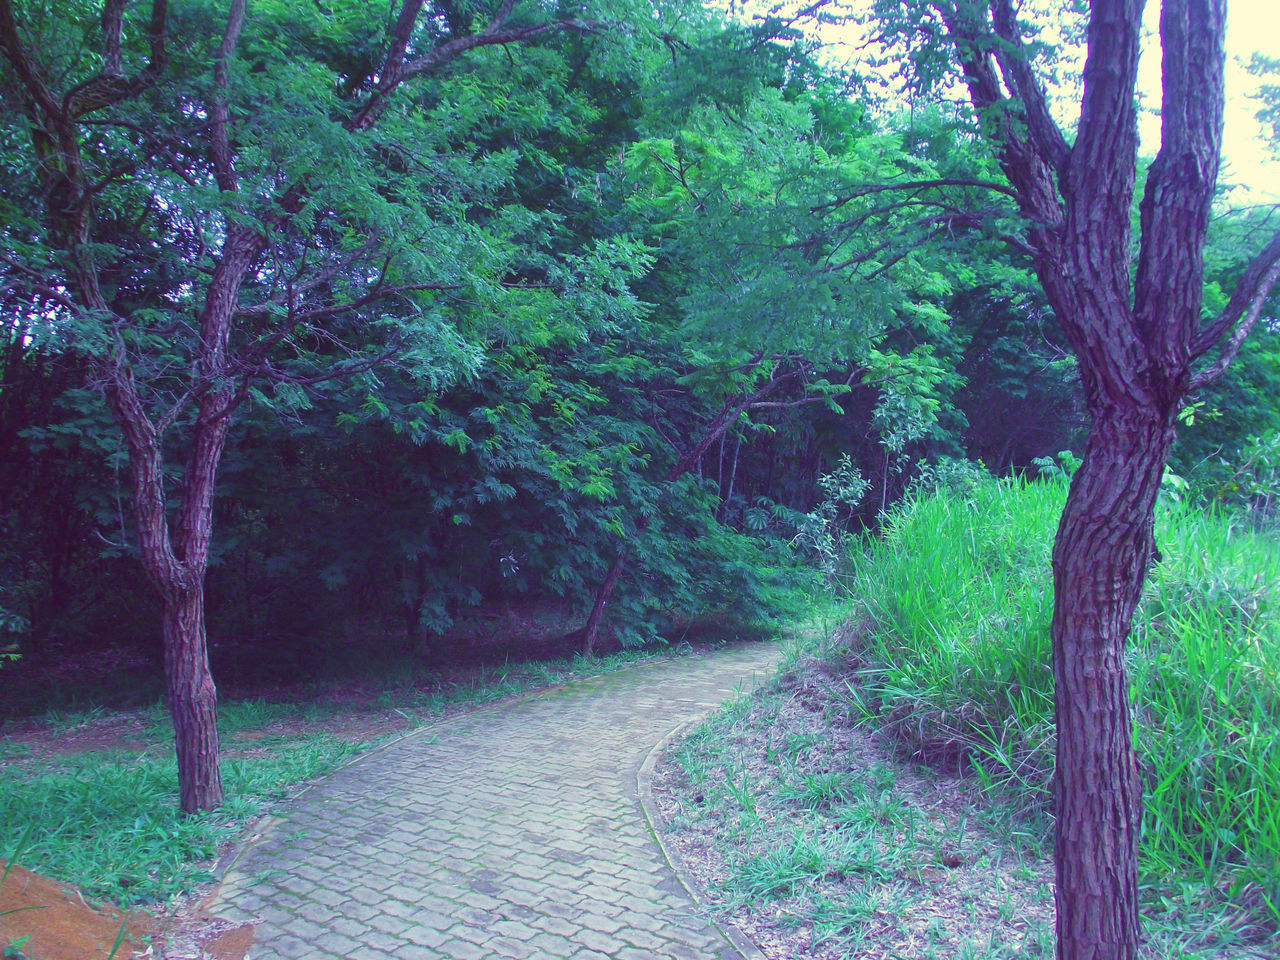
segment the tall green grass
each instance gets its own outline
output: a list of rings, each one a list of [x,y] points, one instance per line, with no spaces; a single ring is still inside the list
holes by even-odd
[[[1157,537],[1164,559],[1155,566],[1131,637],[1128,660],[1140,758],[1147,784],[1141,862],[1149,902],[1171,914],[1214,911],[1229,924],[1280,927],[1280,542],[1227,515],[1164,503],[1157,519]],[[852,586],[863,628],[854,644],[859,663],[847,695],[853,709],[897,737],[917,756],[971,768],[991,787],[1029,812],[1047,812],[1054,745],[1049,624],[1052,610],[1051,541],[1066,494],[1065,482],[987,479],[955,490],[920,494],[889,517],[880,536],[852,560]]]

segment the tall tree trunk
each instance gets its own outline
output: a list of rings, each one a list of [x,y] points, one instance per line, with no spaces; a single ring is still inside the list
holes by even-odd
[[[216,808],[223,803],[223,788],[219,766],[219,740],[217,726],[217,696],[209,664],[204,619],[203,580],[191,588],[170,594],[164,600],[162,622],[167,698],[174,725],[181,810],[188,814]]]
[[[1112,409],[1096,414],[1082,465],[1074,478],[1057,533],[1053,555],[1055,604],[1052,627],[1057,739],[1055,851],[1058,957],[1074,960],[1135,960],[1138,951],[1137,848],[1141,816],[1141,786],[1133,742],[1124,649],[1149,565],[1155,555],[1152,515],[1161,477],[1173,440],[1172,418],[1138,408]]]

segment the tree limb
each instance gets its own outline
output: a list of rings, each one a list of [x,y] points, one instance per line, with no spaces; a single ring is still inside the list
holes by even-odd
[[[102,26],[104,38],[103,65],[99,73],[69,90],[63,97],[62,110],[66,117],[73,120],[136,95],[157,81],[168,62],[166,43],[167,19],[167,0],[153,0],[148,32],[150,55],[147,65],[133,78],[126,78],[123,72],[122,49],[123,12],[127,0],[108,0],[102,12]]]
[[[1004,75],[1023,106],[1029,137],[1040,155],[1060,177],[1065,172],[1070,155],[1070,149],[1061,131],[1052,118],[1044,90],[1035,75],[1027,58],[1011,0],[991,0],[994,30],[1006,46],[996,48],[996,58]]]
[[[393,31],[392,43],[376,88],[358,111],[346,121],[345,126],[350,131],[366,131],[375,123],[385,108],[389,97],[403,81],[437,68],[478,47],[522,42],[548,32],[564,31],[595,32],[605,29],[608,25],[598,21],[566,20],[504,29],[504,25],[514,6],[514,0],[505,0],[484,30],[475,34],[454,37],[415,59],[406,61],[407,48],[424,0],[405,0]]]
[[[30,93],[42,111],[51,114],[57,114],[60,108],[56,99],[39,74],[23,48],[13,16],[11,0],[0,0],[0,44],[26,90]]]
[[[1212,364],[1192,376],[1189,389],[1197,389],[1213,381],[1223,373],[1235,357],[1244,341],[1257,321],[1272,290],[1280,279],[1280,231],[1278,231],[1264,250],[1250,263],[1227,304],[1215,319],[1194,338],[1191,345],[1191,356],[1193,360],[1205,355],[1216,345],[1221,344],[1220,352]]]
[[[1203,252],[1217,177],[1222,130],[1225,9],[1222,0],[1165,0],[1161,9],[1162,82],[1161,147],[1149,170],[1141,207],[1141,238],[1134,289],[1134,315],[1147,347],[1168,367],[1182,361],[1188,340],[1200,320]]]
[[[230,114],[226,100],[229,78],[229,67],[245,17],[246,0],[232,0],[224,33],[216,58],[214,69],[215,91],[209,110],[211,120],[210,139],[216,182],[223,192],[236,192],[238,184],[229,137]]]
[[[1003,194],[1016,200],[1020,198],[1018,191],[1009,185],[991,181],[960,178],[944,178],[929,180],[911,181],[900,183],[885,183],[864,185],[833,201],[810,208],[810,212],[815,214],[830,209],[838,209],[854,199],[887,191],[914,190],[948,187],[971,187],[989,190]]]

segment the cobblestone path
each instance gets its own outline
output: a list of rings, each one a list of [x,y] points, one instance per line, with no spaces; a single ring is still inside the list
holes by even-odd
[[[323,958],[421,960],[491,958],[546,958],[550,960],[736,960],[742,956],[692,902],[652,837],[637,796],[637,775],[646,756],[665,736],[767,677],[780,654],[773,644],[752,644],[699,656],[646,664],[580,681],[521,700],[490,706],[415,732],[337,771],[292,802],[230,868],[209,912],[235,922],[260,919],[252,960]]]

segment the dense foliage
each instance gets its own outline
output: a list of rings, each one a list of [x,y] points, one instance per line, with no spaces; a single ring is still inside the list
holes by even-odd
[[[653,638],[721,608],[768,619],[796,579],[793,546],[810,560],[824,477],[848,454],[865,494],[840,510],[840,526],[871,524],[931,456],[967,454],[1002,472],[1080,442],[1083,420],[1069,354],[1032,278],[1006,247],[938,230],[937,201],[888,202],[865,186],[882,180],[992,177],[993,161],[953,116],[935,113],[880,119],[810,59],[804,41],[775,20],[730,27],[701,10],[667,11],[665,28],[603,39],[568,31],[476,55],[427,77],[429,109],[384,117],[378,138],[362,141],[328,123],[359,90],[325,87],[326,69],[355,76],[375,59],[376,16],[361,4],[329,12],[272,4],[253,7],[241,43],[243,96],[254,106],[239,132],[255,183],[308,183],[296,239],[280,239],[274,257],[294,257],[294,283],[344,266],[347,288],[325,296],[354,303],[373,289],[345,267],[375,249],[399,294],[344,313],[316,305],[286,336],[270,333],[270,310],[252,306],[242,336],[279,339],[232,430],[220,476],[208,588],[213,636],[292,642],[377,621],[426,651],[485,607],[552,613],[575,630],[620,551],[629,559],[607,626],[627,643]],[[22,145],[29,131],[11,64],[5,66],[4,135],[4,388],[0,395],[0,632],[29,658],[151,642],[159,617],[138,565],[126,450],[98,393],[102,330],[62,308],[57,291],[35,281],[24,258],[45,257],[33,204],[43,195]],[[201,165],[193,128],[167,105],[96,127],[103,180],[97,257],[137,326],[127,332],[139,379],[160,410],[180,395],[188,264],[199,269],[213,198],[182,183],[178,162]],[[1211,497],[1266,501],[1274,433],[1275,330],[1261,330],[1234,371],[1190,409],[1176,469]],[[185,42],[156,98],[174,97],[180,81],[207,85],[208,53],[195,42],[200,11],[182,9],[173,29]],[[1211,291],[1230,287],[1260,226],[1249,217],[1221,221]],[[30,36],[71,57],[101,28],[79,7],[63,16],[41,13]],[[163,167],[158,181],[129,178],[125,169],[140,152]],[[258,276],[268,306],[284,276]],[[191,415],[175,407],[174,431]]]
[[[1224,6],[1165,2],[1164,139],[1150,164],[1137,158],[1138,8],[1104,0],[1069,15],[1063,43],[1088,32],[1087,84],[1074,130],[1063,132],[1049,89],[1062,50],[1021,22],[1010,0],[877,0],[878,42],[898,52],[914,101],[905,115],[880,111],[860,78],[825,67],[795,25],[819,11],[730,22],[694,3],[358,2],[0,3],[0,662],[19,656],[46,675],[161,639],[185,813],[223,803],[209,642],[252,641],[252,664],[296,672],[320,638],[397,635],[425,661],[465,655],[482,631],[469,621],[497,608],[594,653],[600,636],[627,647],[682,635],[701,620],[767,621],[784,613],[799,583],[840,575],[840,543],[851,531],[878,527],[892,544],[902,518],[893,505],[919,481],[965,482],[967,457],[1006,475],[1047,469],[1047,454],[1083,451],[1054,549],[1053,645],[1058,757],[1058,913],[1065,957],[1091,955],[1096,924],[1131,957],[1137,947],[1136,815],[1142,787],[1130,735],[1125,653],[1132,617],[1157,550],[1151,522],[1162,478],[1187,506],[1217,502],[1266,529],[1277,516],[1277,332],[1272,289],[1280,275],[1275,211],[1215,212]],[[995,587],[981,602],[1022,624],[1023,666],[995,647],[979,673],[1008,684],[1012,715],[1046,712],[1044,629],[993,571],[954,588],[938,618],[965,625],[958,603],[977,585]],[[929,534],[950,570],[971,532]],[[1012,770],[1031,762],[982,725],[977,728]],[[1230,847],[1246,815],[1231,813],[1216,836]],[[1001,547],[1014,558],[1035,541],[1030,528]],[[926,570],[898,590],[903,603],[922,590]],[[947,102],[950,83],[965,87],[968,103]],[[1239,890],[1274,882],[1248,873]]]

